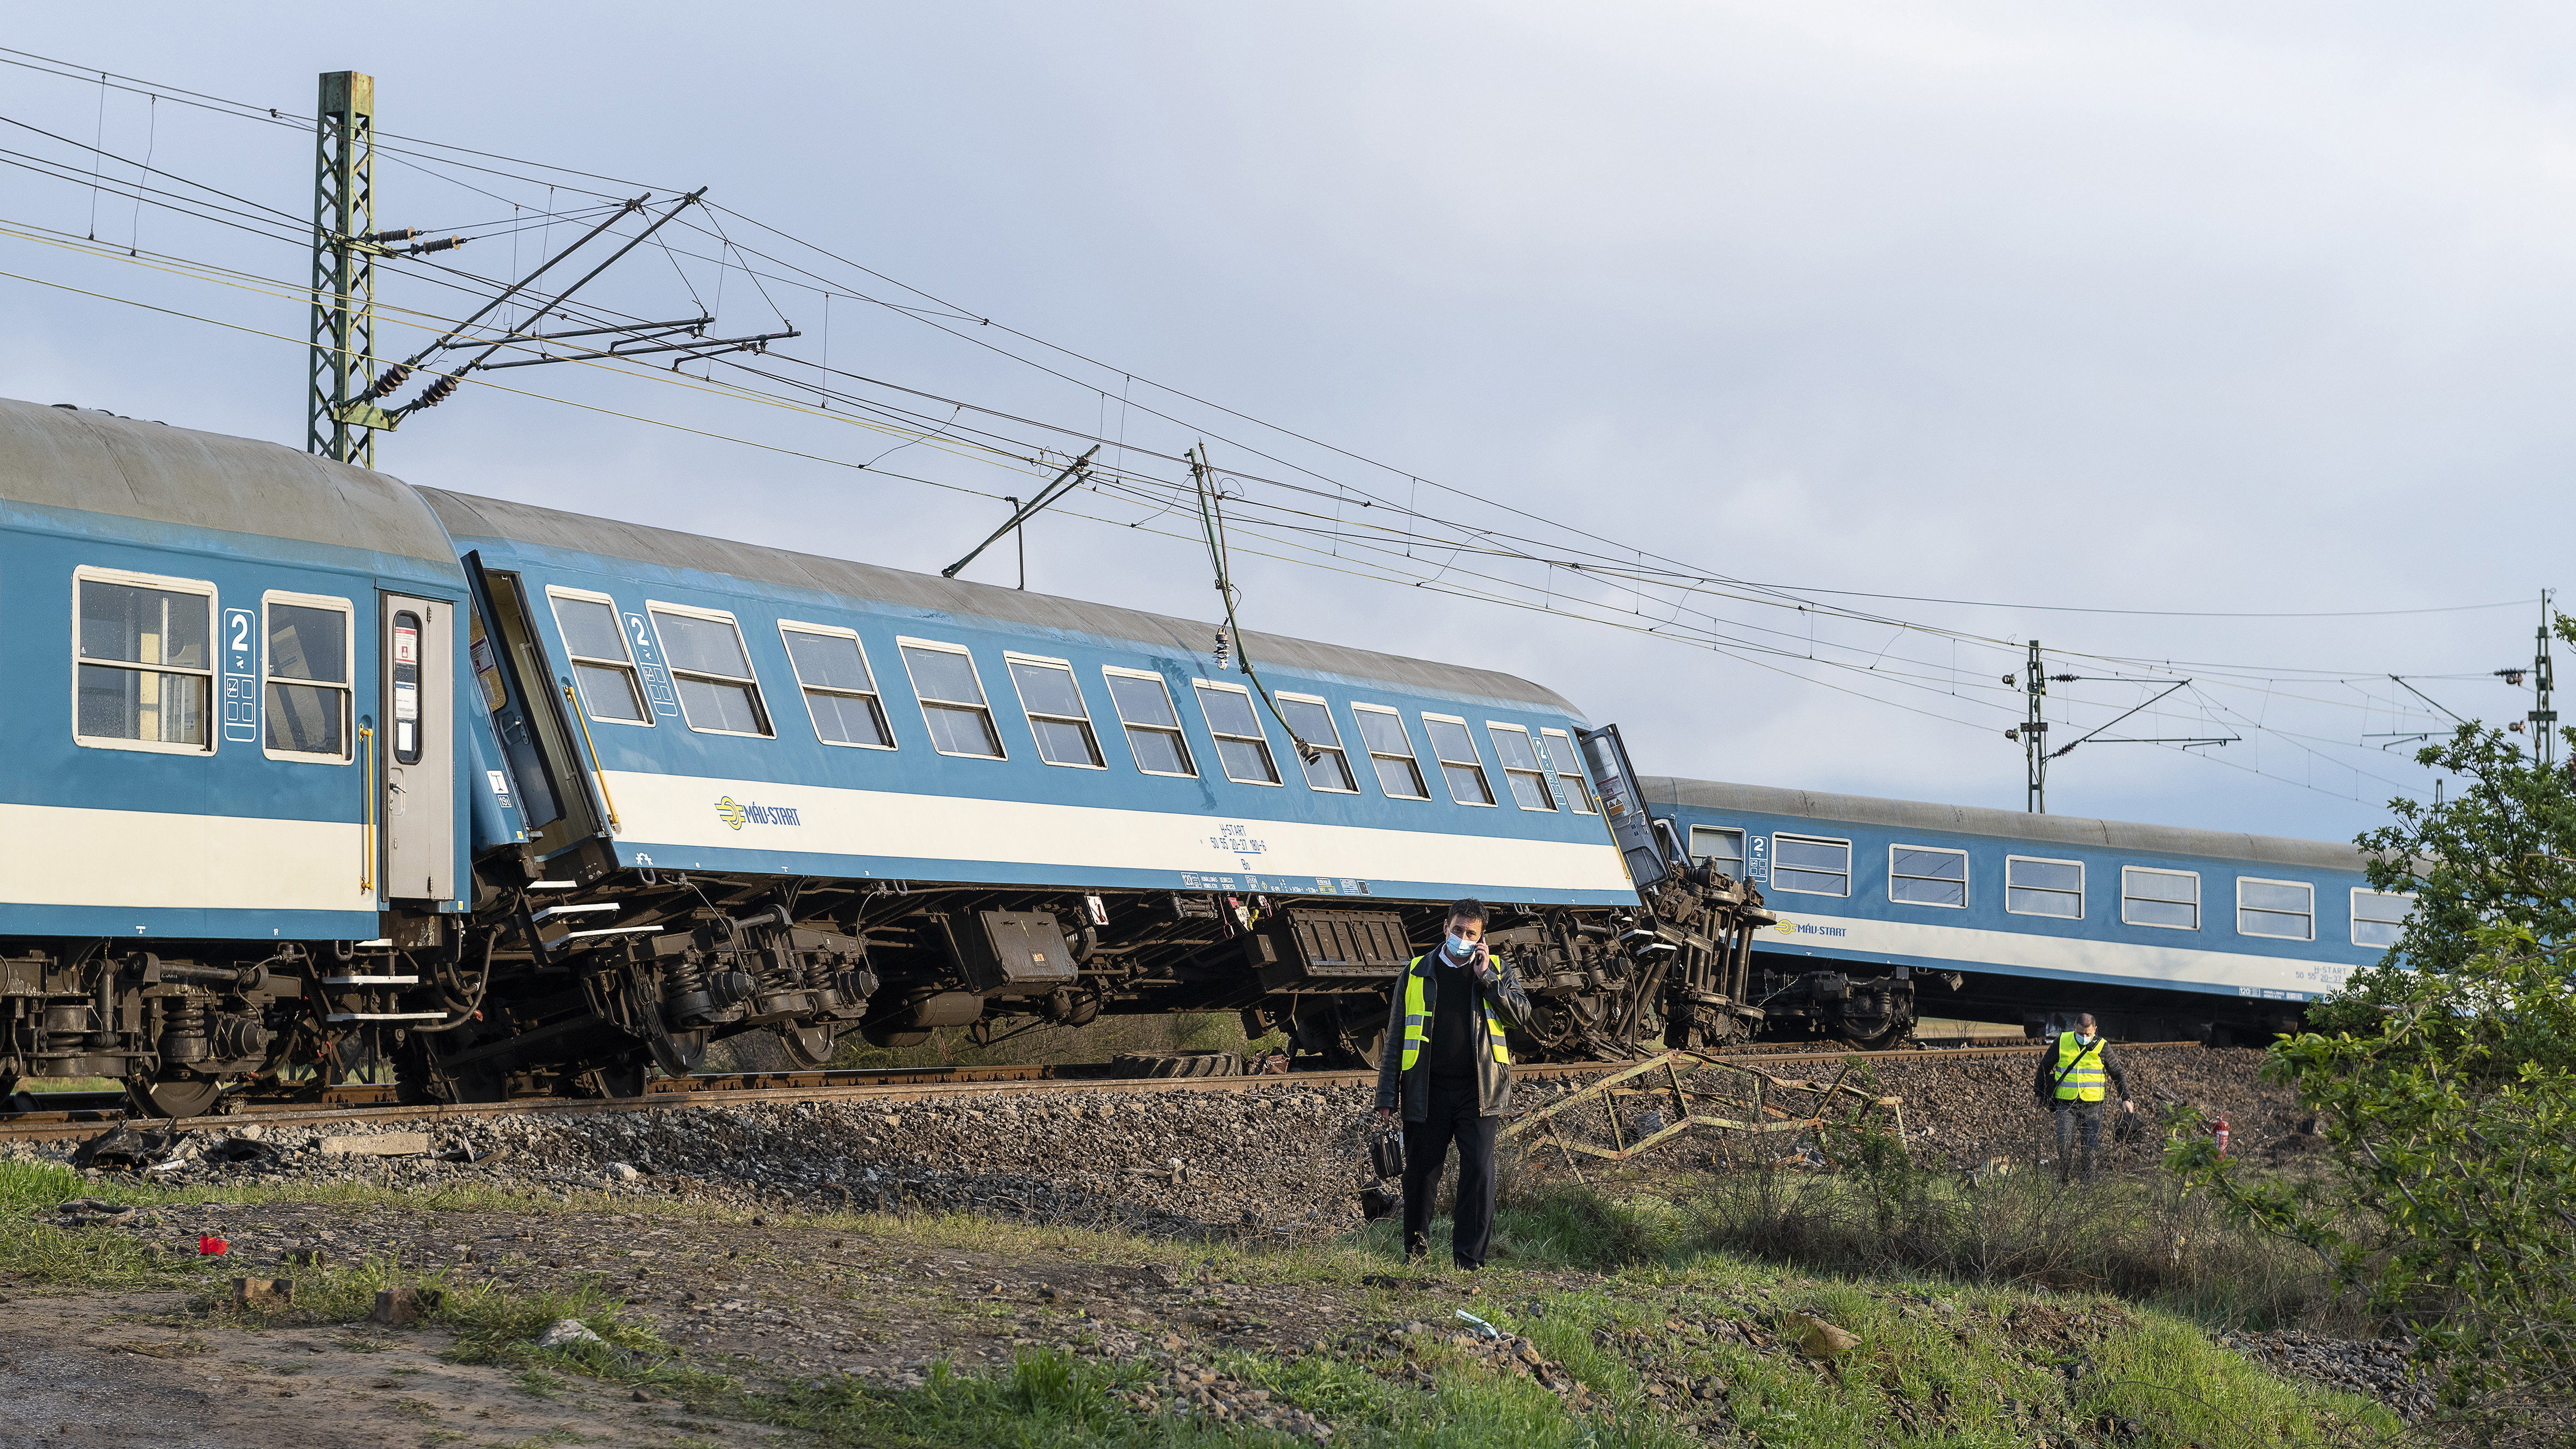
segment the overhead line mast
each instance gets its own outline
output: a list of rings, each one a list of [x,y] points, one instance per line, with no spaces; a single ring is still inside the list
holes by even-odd
[[[316,184],[308,394],[308,451],[339,461],[372,467],[374,429],[353,420],[349,409],[373,379],[375,245],[365,235],[373,230],[372,162],[374,150],[373,79],[368,74],[346,71],[321,74],[316,123]]]

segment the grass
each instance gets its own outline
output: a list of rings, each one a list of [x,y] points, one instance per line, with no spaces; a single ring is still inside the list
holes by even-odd
[[[1371,1318],[1446,1319],[1461,1281],[1444,1271],[1418,1275],[1419,1292],[1362,1286],[1397,1256],[1392,1223],[1295,1249],[1196,1245],[963,1216],[772,1215],[772,1220],[903,1245],[1123,1264],[1161,1262],[1189,1276],[1330,1290],[1352,1332],[1334,1353],[1220,1354],[1199,1360],[1334,1424],[1334,1444],[1408,1449],[1495,1444],[1663,1449],[1698,1442],[1692,1424],[1648,1391],[1711,1387],[1743,1439],[1784,1449],[1865,1444],[2327,1445],[2398,1438],[2399,1426],[2373,1405],[2286,1384],[2212,1343],[2200,1323],[2244,1321],[2272,1290],[2177,1283],[2115,1271],[2121,1234],[2160,1206],[2145,1188],[2058,1195],[2038,1181],[1960,1198],[1927,1183],[1909,1210],[1946,1227],[1872,1236],[1885,1183],[1806,1178],[1702,1182],[1621,1199],[1566,1185],[1520,1189],[1498,1214],[1494,1261],[1470,1310],[1532,1341],[1590,1392],[1579,1408],[1525,1378],[1493,1370],[1435,1334],[1384,1344],[1368,1333]],[[742,1221],[748,1211],[602,1195],[551,1197],[458,1186],[407,1194],[369,1185],[249,1185],[214,1191],[85,1178],[51,1165],[0,1162],[0,1269],[47,1281],[112,1286],[197,1285],[201,1313],[272,1323],[358,1322],[385,1287],[438,1289],[429,1322],[454,1334],[450,1358],[499,1367],[540,1398],[581,1380],[652,1389],[697,1415],[773,1426],[797,1441],[850,1445],[1155,1446],[1291,1444],[1275,1432],[1137,1411],[1116,1397],[1154,1370],[1040,1348],[997,1374],[935,1373],[924,1387],[896,1392],[845,1379],[769,1384],[752,1365],[692,1358],[670,1347],[593,1287],[544,1291],[457,1282],[381,1259],[296,1271],[297,1303],[278,1311],[234,1309],[222,1288],[230,1263],[155,1255],[119,1230],[62,1230],[31,1216],[83,1193],[143,1204],[299,1202],[433,1211],[615,1211],[711,1225]],[[1812,1312],[1859,1336],[1861,1346],[1831,1365],[1747,1347],[1735,1325],[1777,1336],[1791,1311]],[[534,1338],[560,1317],[583,1321],[604,1342],[539,1350]],[[2235,1258],[2193,1259],[2241,1277]]]

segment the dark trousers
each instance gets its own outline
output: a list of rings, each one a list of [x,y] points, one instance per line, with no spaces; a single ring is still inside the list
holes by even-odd
[[[1435,1085],[1429,1095],[1427,1120],[1404,1122],[1404,1243],[1408,1259],[1427,1252],[1429,1223],[1446,1158],[1453,1143],[1460,1161],[1453,1218],[1453,1259],[1460,1268],[1482,1268],[1490,1245],[1495,1179],[1495,1149],[1501,1118],[1480,1115],[1473,1085],[1459,1092],[1445,1092]]]
[[[2060,1183],[2068,1182],[2074,1170],[2074,1149],[2080,1132],[2083,1178],[2088,1181],[2094,1179],[2102,1135],[2103,1102],[2056,1100],[2053,1112]]]

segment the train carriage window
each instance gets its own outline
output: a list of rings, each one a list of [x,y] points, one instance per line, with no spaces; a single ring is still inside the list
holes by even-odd
[[[694,609],[648,601],[648,610],[687,723],[698,732],[767,737],[773,733],[756,678],[733,615],[719,611]]]
[[[2402,935],[2404,922],[2416,904],[2412,894],[2376,892],[2363,887],[2351,890],[2351,938],[2356,946],[2383,948],[2396,946]]]
[[[549,586],[547,592],[564,642],[586,714],[594,721],[649,726],[655,723],[637,678],[635,665],[615,605],[608,597]]]
[[[1383,792],[1390,798],[1428,800],[1427,787],[1401,716],[1396,711],[1381,706],[1353,704],[1353,714]]]
[[[856,634],[850,630],[781,620],[781,634],[819,740],[827,744],[891,750],[896,747],[871,668]]]
[[[264,702],[266,715],[264,750],[272,758],[338,763],[349,759],[353,664],[352,605],[344,599],[275,592],[265,594]]]
[[[1084,700],[1070,665],[1067,661],[1008,653],[1005,659],[1043,761],[1053,765],[1095,769],[1106,768]]]
[[[2298,940],[2314,940],[2313,887],[2307,883],[2239,877],[2237,882],[2238,932],[2242,935]]]
[[[1196,769],[1163,677],[1148,672],[1104,666],[1104,677],[1139,771],[1151,775],[1195,777]]]
[[[1572,809],[1579,813],[1592,814],[1598,813],[1579,753],[1569,735],[1559,730],[1542,728],[1540,743],[1566,800]]]
[[[1744,833],[1741,829],[1701,826],[1691,826],[1688,832],[1688,850],[1694,862],[1714,869],[1733,879],[1742,879],[1744,871]]]
[[[2200,879],[2197,873],[2131,866],[2122,868],[2122,918],[2123,924],[2193,930],[2200,927]]]
[[[1898,903],[1964,909],[1968,903],[1968,856],[1965,850],[1894,844],[1890,846],[1890,900]]]
[[[1488,721],[1487,731],[1515,802],[1521,809],[1553,811],[1557,809],[1544,766],[1525,727]]]
[[[168,753],[207,753],[215,747],[208,715],[213,694],[212,640],[215,588],[210,582],[164,578],[84,567],[75,571],[76,656],[74,730],[77,743]]]
[[[1462,718],[1426,713],[1420,716],[1452,797],[1457,803],[1490,807],[1496,803],[1478,752]]]
[[[1282,715],[1299,740],[1315,752],[1315,759],[1300,758],[1307,784],[1315,790],[1340,793],[1357,793],[1357,786],[1331,711],[1323,698],[1283,692],[1275,697]]]
[[[1007,759],[971,654],[962,646],[909,638],[897,640],[935,749],[942,754],[993,759]]]
[[[2017,857],[2006,858],[2006,911],[2013,913],[2071,919],[2084,918],[2084,867],[2081,862]]]
[[[1773,839],[1772,885],[1782,891],[1846,897],[1850,895],[1851,847],[1848,841],[1776,833]]]
[[[1194,685],[1227,778],[1239,783],[1281,784],[1275,761],[1246,687],[1197,679]]]

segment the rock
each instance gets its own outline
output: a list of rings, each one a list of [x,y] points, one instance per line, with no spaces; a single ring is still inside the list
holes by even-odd
[[[318,1149],[324,1156],[427,1156],[432,1149],[427,1132],[387,1132],[361,1135],[327,1136],[320,1138]]]
[[[442,1291],[431,1288],[404,1286],[377,1292],[372,1318],[375,1322],[396,1326],[408,1325],[435,1311],[443,1299]]]
[[[238,1307],[274,1308],[292,1305],[295,1285],[289,1279],[238,1277],[232,1280],[233,1300]]]
[[[567,1348],[580,1344],[605,1342],[600,1336],[577,1320],[571,1319],[559,1319],[550,1324],[536,1340],[536,1346],[543,1348]]]
[[[1785,1323],[1805,1354],[1819,1358],[1836,1357],[1858,1345],[1858,1338],[1837,1326],[1808,1314],[1793,1312],[1786,1316]]]
[[[632,1165],[622,1162],[610,1162],[604,1170],[607,1176],[617,1181],[632,1181],[642,1176],[641,1172]]]

